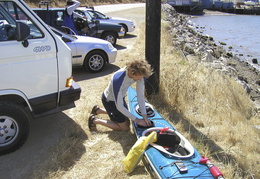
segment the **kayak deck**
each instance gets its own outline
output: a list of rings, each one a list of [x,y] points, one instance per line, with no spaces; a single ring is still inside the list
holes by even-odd
[[[174,154],[172,155],[161,150],[157,148],[152,145],[149,145],[144,154],[146,161],[150,164],[152,168],[154,173],[156,173],[157,177],[160,178],[170,179],[185,178],[194,179],[192,178],[210,179],[214,178],[211,173],[209,169],[206,165],[198,163],[202,157],[194,147],[190,143],[190,146],[188,145],[190,152],[189,154],[181,155]],[[189,143],[187,139],[182,136],[171,124],[160,115],[155,109],[152,117],[148,117],[153,123],[153,127],[160,128],[164,128],[168,127],[170,130],[174,131],[184,139],[180,139],[186,141],[184,142]],[[130,112],[136,116],[136,117],[141,118],[142,116],[138,113],[137,108],[138,104],[136,94],[136,92],[131,86],[128,90],[128,105]],[[148,130],[152,127],[144,127],[140,126],[133,122],[133,127],[137,138],[139,138]],[[177,169],[177,162],[182,162],[185,166],[187,170]]]

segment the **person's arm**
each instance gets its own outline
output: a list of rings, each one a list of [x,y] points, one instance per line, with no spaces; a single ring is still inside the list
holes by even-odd
[[[141,113],[142,116],[147,126],[151,126],[151,121],[148,119],[145,105],[145,98],[144,93],[145,89],[144,84],[144,77],[143,79],[139,81],[138,80],[136,84],[137,98],[138,102]]]
[[[119,92],[117,96],[116,103],[115,101],[117,109],[123,114],[127,117],[131,119],[131,120],[135,120],[136,119],[135,115],[134,115],[131,113],[129,111],[124,105],[123,97],[121,92]]]
[[[74,4],[67,7],[67,13],[70,15],[72,15],[73,11],[77,9],[79,7],[80,3],[80,2],[76,0],[71,0],[75,3]]]
[[[141,80],[140,80],[136,82],[136,86],[137,98],[140,110],[142,115],[146,115],[145,103],[144,90],[145,89],[144,86],[144,79],[143,79]]]
[[[116,104],[117,109],[123,114],[127,117],[129,118],[135,122],[139,125],[144,126],[151,126],[151,123],[149,119],[148,120],[146,115],[146,118],[142,119],[140,119],[136,117],[131,113],[130,113],[128,109],[124,107],[124,105],[123,98],[121,93],[119,93],[117,97]]]

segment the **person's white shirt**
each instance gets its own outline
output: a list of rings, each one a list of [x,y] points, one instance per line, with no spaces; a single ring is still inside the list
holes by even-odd
[[[67,6],[67,13],[70,15],[74,14],[72,15],[75,17],[85,18],[84,17],[84,16],[77,13],[74,11],[80,6],[80,2],[76,0],[72,0],[73,3],[74,1],[74,4],[69,6]]]

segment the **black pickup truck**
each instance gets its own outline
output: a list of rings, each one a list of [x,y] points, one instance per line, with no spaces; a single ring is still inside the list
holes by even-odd
[[[124,30],[122,26],[117,24],[100,22],[97,20],[93,20],[91,16],[87,17],[87,18],[89,26],[90,30],[89,28],[88,36],[100,38],[108,41],[112,44],[115,45],[117,41],[118,37],[119,39],[124,37]],[[66,28],[62,27],[63,21],[63,16],[65,12],[65,8],[33,8],[32,10],[47,24],[53,27],[62,31],[66,32]]]

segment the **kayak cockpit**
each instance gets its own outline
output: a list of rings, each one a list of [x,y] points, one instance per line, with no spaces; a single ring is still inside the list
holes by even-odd
[[[151,143],[152,146],[161,152],[168,155],[170,157],[175,157],[181,159],[189,158],[193,156],[194,154],[194,149],[193,147],[187,139],[177,131],[176,131],[172,129],[161,127],[153,127],[143,131],[142,136],[146,136],[150,134],[153,131],[157,131],[157,141],[153,143]]]

